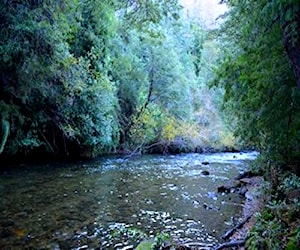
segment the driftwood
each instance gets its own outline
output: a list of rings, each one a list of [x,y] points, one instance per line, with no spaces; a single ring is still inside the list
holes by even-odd
[[[247,217],[241,222],[234,227],[227,231],[221,238],[225,240],[229,238],[234,232],[242,227],[252,216],[253,215],[251,215]]]
[[[235,240],[237,241],[232,241],[224,243],[215,248],[214,250],[220,250],[231,247],[244,246],[246,242],[246,240]]]

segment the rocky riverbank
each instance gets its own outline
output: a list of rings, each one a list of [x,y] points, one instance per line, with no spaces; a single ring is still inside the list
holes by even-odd
[[[237,222],[234,226],[223,234],[221,238],[223,241],[220,245],[214,248],[214,250],[231,249],[235,249],[244,250],[246,241],[249,236],[251,228],[255,225],[256,219],[255,214],[263,208],[264,204],[264,199],[262,189],[264,185],[263,177],[258,176],[251,172],[245,172],[236,178],[229,181],[224,185],[218,187],[218,193],[224,195],[232,193],[237,193],[244,198],[243,209],[240,218],[234,218]],[[192,250],[205,249],[200,247],[196,243],[192,244],[180,245],[175,248],[176,249]],[[162,248],[165,249],[170,249],[168,248]]]
[[[218,187],[218,191],[227,193],[232,192],[237,192],[244,197],[244,202],[242,215],[238,222],[236,226],[224,233],[222,238],[225,242],[218,246],[215,250],[227,249],[234,246],[240,249],[245,249],[244,246],[249,235],[251,229],[255,223],[255,214],[264,206],[264,201],[262,193],[263,183],[264,182],[263,177],[257,176],[250,172],[246,172],[238,177],[233,181],[231,181],[226,185]]]

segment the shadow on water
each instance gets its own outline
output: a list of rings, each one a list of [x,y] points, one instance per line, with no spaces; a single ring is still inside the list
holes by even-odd
[[[216,192],[217,187],[225,183],[247,169],[248,162],[256,158],[257,153],[221,153],[208,155],[194,154],[188,154],[173,156],[148,155],[128,158],[114,156],[101,158],[92,162],[63,165],[22,166],[8,170],[0,174],[0,249],[108,249],[121,248],[127,245],[135,245],[145,234],[151,237],[160,232],[165,232],[171,235],[176,242],[195,242],[204,247],[212,247],[216,245],[220,236],[234,223],[233,218],[238,217],[242,209],[241,198],[236,194],[223,195]]]

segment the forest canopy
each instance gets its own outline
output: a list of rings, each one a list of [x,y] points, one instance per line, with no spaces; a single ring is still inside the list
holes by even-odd
[[[183,17],[182,8],[176,0],[142,0],[124,1],[120,0],[64,1],[43,0],[39,1],[11,1],[7,0],[0,3],[0,80],[1,138],[0,157],[24,156],[29,158],[38,155],[43,155],[57,158],[64,157],[79,157],[89,158],[100,154],[114,152],[147,152],[152,151],[169,152],[171,143],[176,143],[177,151],[194,150],[198,146],[208,146],[208,141],[214,144],[233,144],[230,134],[225,131],[218,113],[214,107],[204,108],[212,101],[205,84],[204,73],[210,78],[209,67],[216,56],[217,47],[207,45],[207,51],[214,51],[211,61],[204,64],[202,54],[206,39],[206,32],[198,21],[188,20]],[[214,118],[213,125],[219,126],[219,130],[208,128],[207,114]],[[229,143],[220,143],[223,139]]]
[[[1,115],[0,158],[10,158],[14,156],[31,157],[42,155],[57,158],[93,157],[103,153],[120,152],[132,153],[159,152],[167,153],[201,151],[212,148],[222,150],[237,147],[236,137],[247,148],[259,150],[275,161],[299,163],[300,119],[300,77],[299,2],[294,0],[284,1],[225,0],[220,2],[228,5],[228,12],[224,14],[222,27],[214,31],[206,30],[199,21],[186,18],[178,0],[122,0],[62,1],[40,0],[17,1],[5,0],[0,2],[0,105]],[[219,108],[224,93],[223,111]],[[235,138],[229,131],[235,131]]]

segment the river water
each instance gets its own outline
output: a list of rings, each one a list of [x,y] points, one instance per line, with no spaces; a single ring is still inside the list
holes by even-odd
[[[222,234],[235,223],[234,218],[238,218],[242,210],[241,198],[235,193],[225,195],[217,193],[217,187],[225,183],[247,169],[249,163],[256,158],[257,153],[246,153],[186,154],[173,156],[151,155],[138,156],[129,158],[116,156],[104,157],[88,162],[72,164],[53,164],[29,166],[25,165],[12,167],[0,173],[0,249],[122,249],[127,246],[135,246],[142,240],[148,237],[152,237],[161,232],[169,234],[176,243],[196,242],[200,249],[210,249],[217,245]]]

